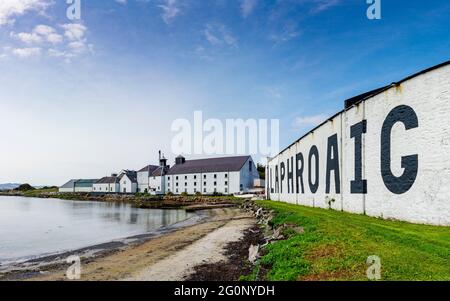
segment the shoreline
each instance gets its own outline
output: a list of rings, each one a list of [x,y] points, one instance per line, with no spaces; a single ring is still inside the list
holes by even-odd
[[[65,261],[68,256],[77,255],[81,257],[82,271],[82,280],[181,280],[193,273],[196,266],[209,262],[213,263],[224,260],[224,250],[228,244],[239,240],[243,237],[246,230],[254,226],[254,218],[237,208],[210,209],[196,210],[196,215],[189,219],[170,226],[155,233],[148,233],[60,254],[43,257],[12,266],[6,270],[0,271],[0,280],[12,281],[19,280],[39,280],[66,280],[65,271],[70,265]],[[211,248],[207,253],[201,253],[206,248]],[[190,272],[185,269],[189,265]],[[178,266],[178,269],[174,269],[174,265]],[[170,274],[172,278],[165,278]]]

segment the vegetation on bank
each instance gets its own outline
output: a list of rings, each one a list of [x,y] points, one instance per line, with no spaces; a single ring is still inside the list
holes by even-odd
[[[381,260],[381,280],[450,280],[450,227],[443,227],[413,224],[396,221],[383,220],[366,216],[270,201],[262,201],[257,203],[267,209],[275,211],[275,216],[272,221],[276,228],[285,224],[293,224],[304,228],[304,233],[299,233],[287,230],[284,234],[287,238],[267,246],[252,275],[243,278],[247,279],[259,279],[257,274],[265,274],[266,280],[367,280],[366,272],[369,266],[365,263],[370,255],[377,255]]]
[[[240,205],[245,200],[233,196],[219,195],[203,195],[199,194],[195,195],[189,195],[185,194],[178,196],[171,194],[164,196],[157,196],[144,193],[137,193],[133,195],[113,194],[72,193],[63,192],[59,192],[57,187],[44,187],[40,189],[14,190],[0,192],[0,195],[13,196],[19,196],[41,198],[54,198],[67,200],[86,201],[112,202],[129,204],[134,207],[141,208],[186,208],[198,210],[202,208],[206,208],[213,205]]]

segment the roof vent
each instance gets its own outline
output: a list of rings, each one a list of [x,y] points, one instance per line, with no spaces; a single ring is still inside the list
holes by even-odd
[[[185,163],[186,161],[186,159],[182,156],[181,155],[177,157],[175,161],[176,165],[180,165]]]

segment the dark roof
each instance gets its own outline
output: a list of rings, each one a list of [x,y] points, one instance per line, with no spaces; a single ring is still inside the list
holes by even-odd
[[[281,151],[277,156],[283,153],[298,142],[307,136],[315,131],[323,125],[337,117],[341,113],[345,112],[352,107],[362,102],[394,87],[396,87],[409,80],[432,71],[448,65],[450,65],[450,60],[445,62],[437,65],[418,72],[399,81],[391,84],[371,91],[349,99],[345,100],[345,108],[332,116],[302,136],[294,142]],[[274,157],[272,158],[268,158],[269,163]]]
[[[161,176],[161,173],[163,172],[163,176],[164,174],[165,176],[168,172],[170,168],[169,166],[165,166],[163,171],[162,170],[162,167],[159,167],[151,173],[151,176]]]
[[[126,170],[119,176],[119,179],[120,181],[125,174],[133,183],[137,183],[137,172],[135,171]]]
[[[188,160],[183,164],[178,164],[173,166],[166,175],[186,174],[199,173],[224,172],[239,171],[250,157],[251,156],[239,156],[237,157],[229,157],[215,158],[195,160]]]
[[[105,177],[101,179],[96,182],[95,184],[110,184],[117,183],[118,179],[117,177]]]
[[[77,180],[75,179],[73,179],[69,181],[60,187],[61,188],[74,188],[75,183]]]
[[[145,172],[149,171],[147,172],[151,173],[155,170],[159,168],[159,166],[151,165],[149,165],[139,170],[138,172]]]

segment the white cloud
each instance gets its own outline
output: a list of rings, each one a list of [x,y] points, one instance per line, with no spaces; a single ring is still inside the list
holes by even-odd
[[[168,24],[177,16],[181,13],[177,0],[164,0],[164,3],[157,6],[163,10],[162,17],[165,23]]]
[[[61,26],[65,31],[64,35],[70,40],[73,41],[80,40],[84,37],[87,30],[87,27],[82,24],[78,23],[69,23]]]
[[[237,47],[237,40],[232,34],[226,27],[225,25],[221,24],[207,24],[205,28],[203,34],[204,32],[205,37],[209,43],[215,46],[225,45],[233,47]]]
[[[0,0],[0,25],[11,24],[15,22],[15,17],[20,16],[24,14],[29,11],[36,11],[40,13],[43,13],[47,7],[51,4],[51,1],[45,0]]]
[[[122,5],[126,5],[127,4],[127,0],[115,0],[116,2]]]
[[[342,0],[314,0],[315,5],[311,11],[313,13],[318,13],[326,10],[334,6],[338,5],[341,1]]]
[[[241,13],[244,18],[248,17],[253,11],[255,8],[257,4],[258,0],[241,0]]]
[[[10,33],[10,36],[25,43],[30,44],[37,44],[45,42],[50,42],[48,43],[56,44],[62,42],[63,38],[60,34],[58,34],[54,28],[46,25],[37,25],[31,33],[22,32],[17,34],[13,32]]]
[[[35,47],[31,47],[33,48],[19,48],[11,49],[12,54],[20,58],[28,58],[36,56],[39,56],[41,53],[41,48]]]
[[[313,115],[315,116],[311,116],[297,117],[294,119],[293,124],[294,129],[303,129],[317,126],[318,125],[325,121],[328,117],[324,115]]]

